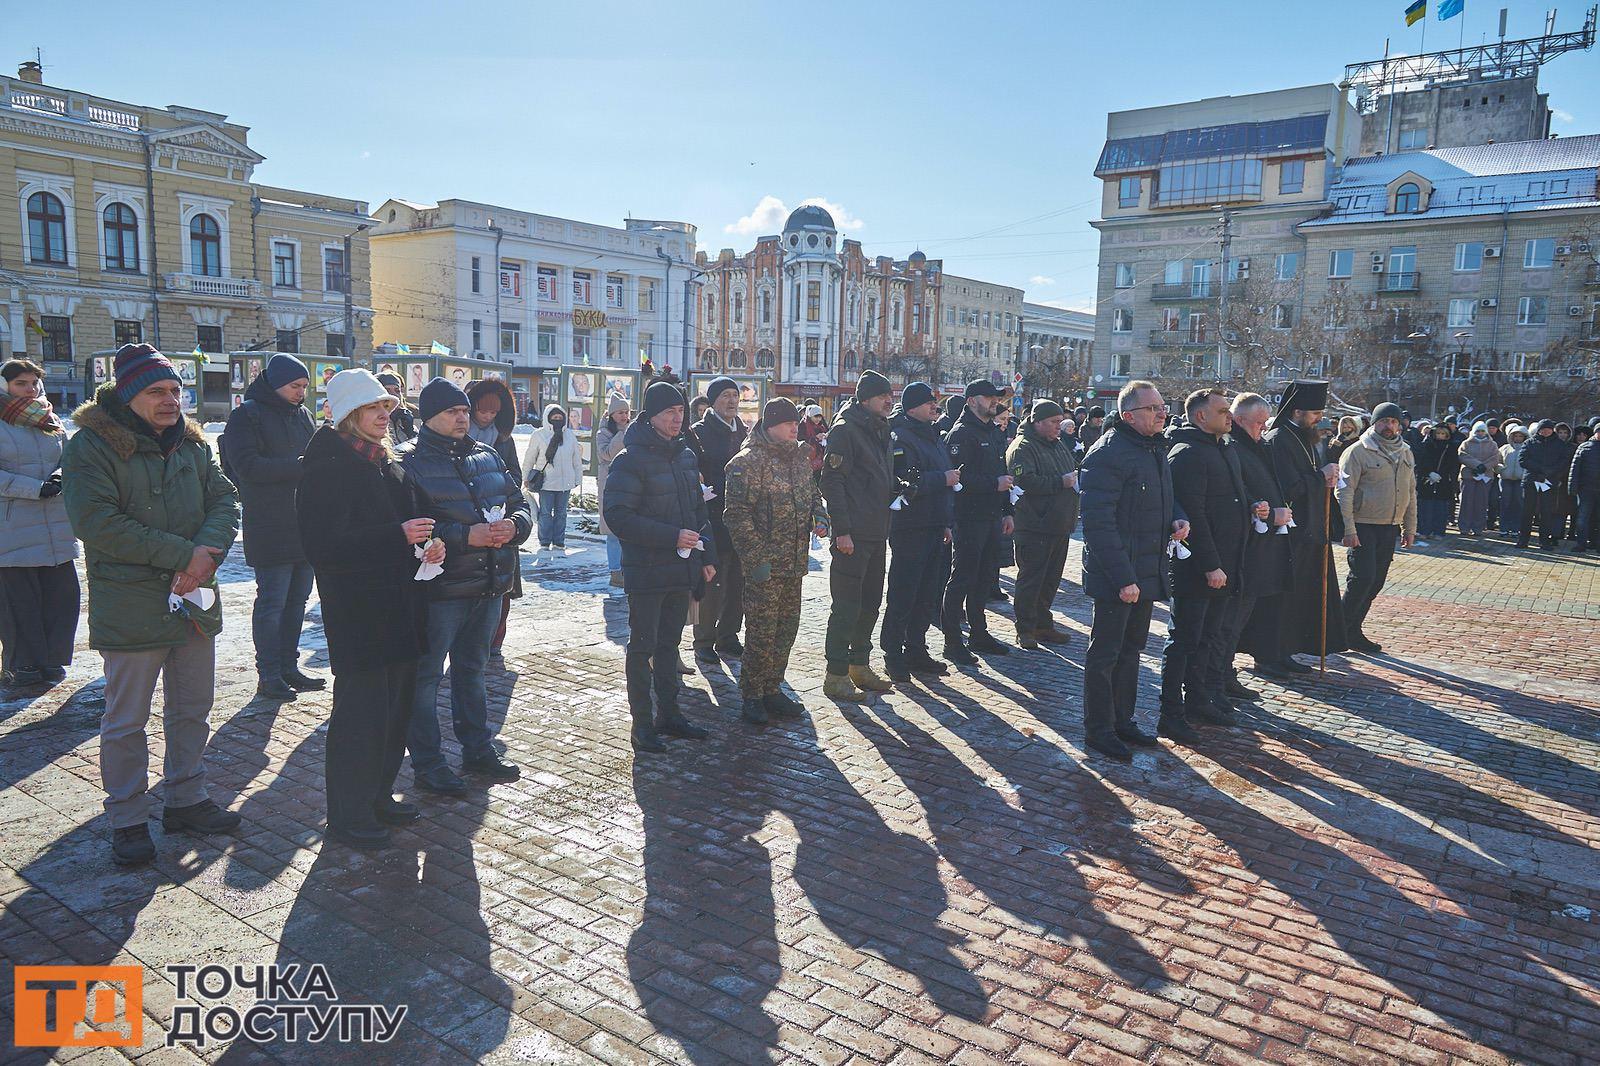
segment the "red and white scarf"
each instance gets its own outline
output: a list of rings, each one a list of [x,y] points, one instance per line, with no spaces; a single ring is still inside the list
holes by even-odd
[[[56,416],[48,401],[37,398],[14,398],[9,400],[0,409],[0,421],[16,426],[35,429],[48,434],[64,433],[64,426]]]

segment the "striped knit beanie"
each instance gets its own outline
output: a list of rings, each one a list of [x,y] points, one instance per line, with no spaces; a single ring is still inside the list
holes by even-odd
[[[113,369],[117,397],[126,404],[143,389],[159,381],[166,380],[180,381],[179,376],[168,359],[148,343],[129,343],[120,347],[114,358]]]

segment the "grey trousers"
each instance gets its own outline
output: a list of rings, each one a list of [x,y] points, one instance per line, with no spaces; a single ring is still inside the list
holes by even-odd
[[[148,778],[149,750],[146,730],[158,675],[163,682],[164,802],[167,807],[185,807],[207,799],[203,758],[209,735],[208,717],[214,702],[215,639],[195,633],[184,645],[147,651],[103,652],[106,704],[101,730],[100,766],[107,811],[114,829],[142,824],[149,816]]]

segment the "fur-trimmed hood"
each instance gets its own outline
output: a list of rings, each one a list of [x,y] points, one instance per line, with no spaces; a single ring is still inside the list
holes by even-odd
[[[155,450],[159,447],[155,439],[142,432],[139,427],[139,418],[117,395],[115,384],[108,382],[98,387],[93,399],[81,405],[73,412],[72,419],[78,430],[91,432],[102,439],[125,462],[140,448]],[[201,424],[181,415],[183,422],[185,440],[205,445],[207,442]]]
[[[493,392],[500,398],[500,404],[495,423],[499,436],[504,437],[511,435],[515,427],[517,418],[517,409],[514,397],[509,387],[503,380],[496,378],[485,378],[469,382],[464,391],[474,405],[479,395],[488,392]]]

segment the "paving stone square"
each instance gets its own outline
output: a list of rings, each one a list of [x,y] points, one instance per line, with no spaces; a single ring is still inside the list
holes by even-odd
[[[389,851],[366,855],[324,840],[323,751],[329,692],[278,705],[256,703],[248,621],[252,580],[237,547],[222,571],[226,617],[208,762],[214,796],[245,819],[236,837],[157,837],[159,861],[132,873],[111,865],[98,781],[99,657],[83,647],[65,685],[0,705],[0,1026],[12,1034],[14,965],[129,964],[145,972],[142,1047],[54,1053],[55,1060],[163,1062],[942,1063],[1580,1063],[1600,1061],[1600,561],[1517,551],[1493,536],[1401,554],[1368,626],[1384,656],[1329,660],[1327,673],[1287,687],[1269,683],[1239,729],[1207,729],[1198,747],[1141,750],[1130,767],[1084,756],[1080,673],[1089,616],[1075,550],[1056,607],[1072,643],[995,659],[852,706],[820,696],[828,582],[817,553],[789,682],[811,710],[805,721],[755,728],[737,720],[736,662],[688,678],[684,710],[712,731],[705,743],[672,742],[669,756],[632,757],[622,674],[627,609],[592,538],[560,558],[528,555],[503,663],[490,668],[490,714],[523,779],[447,801],[398,786],[425,811]],[[165,1046],[178,1000],[168,964],[243,966],[323,963],[345,1002],[408,1006],[398,1037],[386,1045],[233,1040],[196,1049]],[[1153,718],[1164,609],[1141,676],[1141,721]],[[43,1061],[50,1053],[6,1046],[5,1061]],[[312,608],[304,645],[321,647],[320,615]],[[995,633],[1010,638],[1009,605],[996,604]]]

